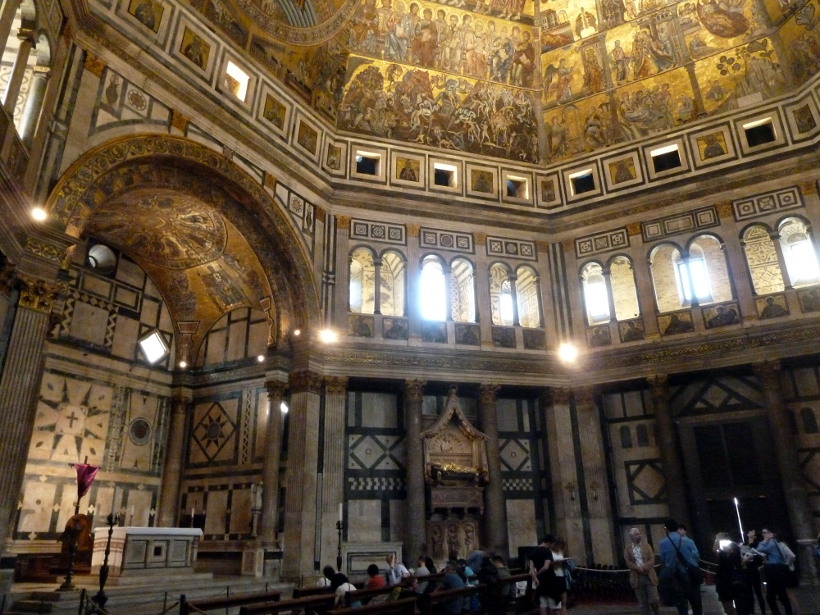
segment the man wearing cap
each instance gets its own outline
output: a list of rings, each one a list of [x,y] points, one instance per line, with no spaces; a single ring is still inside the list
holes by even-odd
[[[669,519],[665,524],[667,535],[660,543],[659,548],[661,561],[665,567],[675,570],[683,591],[679,600],[676,605],[679,615],[688,615],[687,601],[690,606],[693,615],[702,615],[702,600],[700,592],[700,586],[690,582],[687,567],[698,567],[699,561],[699,552],[694,542],[689,538],[679,533],[679,524],[673,519]]]

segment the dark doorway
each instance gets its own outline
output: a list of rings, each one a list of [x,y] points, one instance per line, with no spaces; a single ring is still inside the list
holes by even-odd
[[[680,421],[680,435],[689,494],[693,527],[690,531],[704,557],[711,552],[714,538],[718,532],[727,532],[735,540],[741,539],[738,518],[738,508],[744,532],[750,529],[760,529],[767,524],[776,526],[788,532],[782,489],[778,479],[771,438],[765,416],[759,415],[743,419],[726,420],[721,417],[694,417]],[[734,498],[739,502],[736,510]]]

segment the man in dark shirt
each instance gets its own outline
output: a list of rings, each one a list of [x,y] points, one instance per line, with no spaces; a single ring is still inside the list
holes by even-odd
[[[555,537],[551,534],[547,534],[542,539],[541,543],[531,551],[529,556],[530,562],[529,568],[533,587],[539,599],[539,611],[540,615],[548,615],[550,606],[548,599],[554,576],[551,566],[553,558],[552,553],[550,548],[555,541]]]
[[[433,593],[437,593],[441,591],[455,589],[460,589],[465,587],[465,583],[456,572],[457,567],[457,563],[453,561],[448,561],[444,568],[444,576]],[[439,606],[438,613],[449,615],[460,615],[464,602],[464,596],[459,596],[443,601]]]

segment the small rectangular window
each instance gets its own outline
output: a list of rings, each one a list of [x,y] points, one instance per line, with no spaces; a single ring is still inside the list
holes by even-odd
[[[528,199],[528,187],[526,179],[512,176],[508,176],[505,178],[506,192],[506,196],[511,198],[524,199]]]
[[[246,98],[250,79],[249,75],[238,66],[229,60],[226,67],[224,79],[225,89],[238,99],[244,102]]]
[[[774,127],[770,118],[765,119],[760,120],[743,125],[743,127],[748,145],[751,147],[773,142],[777,139]]]
[[[380,160],[378,156],[359,152],[356,157],[356,172],[359,174],[377,176],[379,169],[379,164]]]
[[[596,190],[595,179],[590,169],[570,176],[570,180],[572,184],[573,194],[576,195]]]
[[[455,166],[438,163],[434,163],[433,171],[434,179],[434,185],[438,186],[449,187],[451,188],[456,186],[456,168]]]
[[[682,166],[680,155],[677,144],[657,149],[650,152],[655,173],[658,173],[680,167]]]

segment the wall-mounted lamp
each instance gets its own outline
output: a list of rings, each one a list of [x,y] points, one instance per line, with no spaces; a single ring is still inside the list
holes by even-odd
[[[595,481],[593,481],[589,486],[590,489],[590,493],[594,501],[598,501],[599,497],[598,492],[600,485]]]

